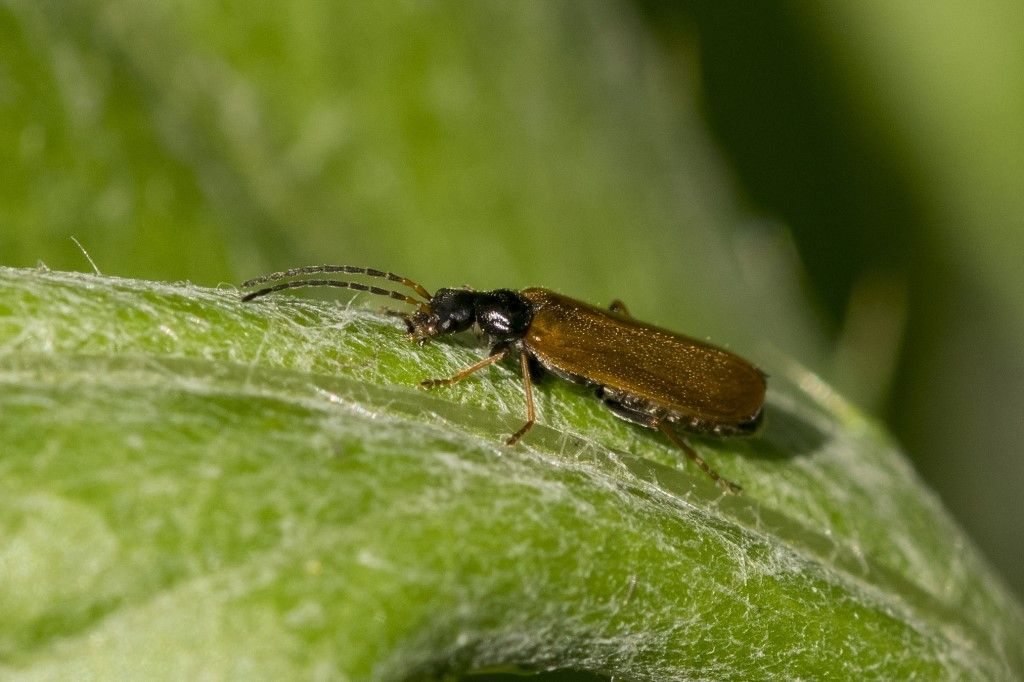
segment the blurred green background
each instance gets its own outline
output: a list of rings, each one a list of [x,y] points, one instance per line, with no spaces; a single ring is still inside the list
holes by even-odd
[[[92,270],[75,237],[104,274],[220,285],[280,267],[321,262],[364,264],[399,271],[428,285],[521,286],[538,283],[598,303],[622,297],[635,315],[730,346],[779,374],[796,361],[815,370],[845,395],[889,424],[922,473],[1016,590],[1024,595],[1024,537],[1019,492],[1024,484],[1024,15],[1012,0],[973,3],[793,2],[413,2],[391,3],[5,0],[0,5],[0,265]]]

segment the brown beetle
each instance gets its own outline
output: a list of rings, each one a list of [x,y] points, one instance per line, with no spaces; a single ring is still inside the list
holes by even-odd
[[[448,378],[421,381],[424,389],[450,385],[511,355],[518,356],[526,397],[527,421],[505,441],[510,445],[516,443],[536,422],[531,383],[546,371],[569,381],[595,388],[597,396],[617,417],[662,432],[725,491],[736,493],[742,488],[718,475],[675,430],[715,436],[749,435],[756,431],[762,420],[766,386],[765,375],[749,362],[721,348],[634,320],[621,302],[615,300],[607,311],[542,288],[529,288],[518,292],[505,289],[484,292],[444,287],[432,295],[417,282],[390,272],[354,266],[320,265],[290,269],[243,282],[244,289],[270,282],[279,282],[244,295],[244,301],[287,289],[305,287],[340,287],[385,296],[417,306],[414,313],[391,312],[403,318],[411,338],[421,343],[433,337],[465,331],[475,326],[492,343],[488,357]],[[409,288],[424,300],[390,289],[333,279],[307,279],[283,281],[291,277],[324,273],[361,274],[393,281]]]

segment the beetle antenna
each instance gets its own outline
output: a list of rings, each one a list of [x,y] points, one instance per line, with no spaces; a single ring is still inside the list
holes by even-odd
[[[396,291],[379,287],[366,285],[361,283],[327,279],[309,279],[303,280],[289,281],[248,293],[242,298],[243,302],[250,301],[256,298],[288,289],[310,287],[332,287],[348,289],[384,296],[417,306],[421,311],[430,313],[429,303],[418,300],[406,294]]]
[[[361,274],[369,276],[381,278],[404,285],[429,302],[432,297],[427,289],[418,283],[410,279],[391,272],[357,266],[345,265],[317,265],[301,267],[276,272],[251,279],[241,284],[241,288],[250,288],[256,285],[302,275],[329,273]],[[257,296],[250,295],[243,300],[248,300]],[[256,292],[258,296],[265,293]],[[275,291],[281,290],[270,287]]]

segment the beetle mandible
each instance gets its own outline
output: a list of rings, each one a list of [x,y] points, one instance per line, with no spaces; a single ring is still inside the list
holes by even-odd
[[[489,356],[447,378],[423,380],[421,388],[453,385],[472,374],[511,356],[519,360],[526,400],[526,421],[505,443],[514,445],[536,423],[532,382],[545,372],[594,389],[598,398],[619,418],[663,433],[724,491],[738,493],[742,489],[713,470],[677,431],[721,437],[754,434],[763,420],[767,376],[751,363],[722,348],[635,320],[619,300],[605,310],[543,288],[483,291],[460,288],[440,288],[432,296],[425,287],[408,278],[377,269],[345,265],[318,265],[291,269],[251,279],[242,284],[243,289],[268,284],[243,296],[243,302],[294,287],[339,287],[384,296],[416,306],[412,313],[391,312],[404,320],[411,339],[422,343],[432,338],[477,328],[491,342]],[[289,278],[330,273],[358,274],[385,279],[405,286],[419,298],[398,291],[345,280]]]

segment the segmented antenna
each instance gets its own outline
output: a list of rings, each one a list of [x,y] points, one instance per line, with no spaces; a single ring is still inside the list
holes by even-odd
[[[348,289],[384,296],[414,305],[425,312],[429,312],[429,304],[397,291],[367,285],[359,283],[337,280],[330,280],[310,279],[285,282],[249,293],[242,298],[243,303],[272,293],[290,289],[309,287],[332,287]]]
[[[242,288],[250,288],[256,285],[272,282],[279,283],[248,293],[242,298],[243,302],[288,289],[311,287],[331,287],[348,289],[387,297],[413,305],[425,312],[430,313],[429,303],[431,296],[425,287],[412,280],[387,271],[348,265],[320,265],[300,267],[273,273],[248,280],[241,285]],[[359,274],[386,279],[407,286],[426,301],[421,301],[411,296],[394,290],[347,281],[330,279],[303,279],[284,282],[279,281],[296,276],[337,272],[351,274]]]
[[[251,279],[241,284],[241,288],[250,288],[258,284],[275,281],[302,275],[329,273],[364,274],[368,276],[382,278],[401,284],[411,289],[420,296],[429,301],[432,297],[425,287],[410,279],[391,272],[357,266],[345,265],[318,265],[314,266],[305,266],[277,272]],[[271,293],[270,289],[263,292],[255,292],[244,299],[249,300],[265,293]],[[281,290],[270,287],[273,291]],[[330,286],[320,284],[316,286]]]

